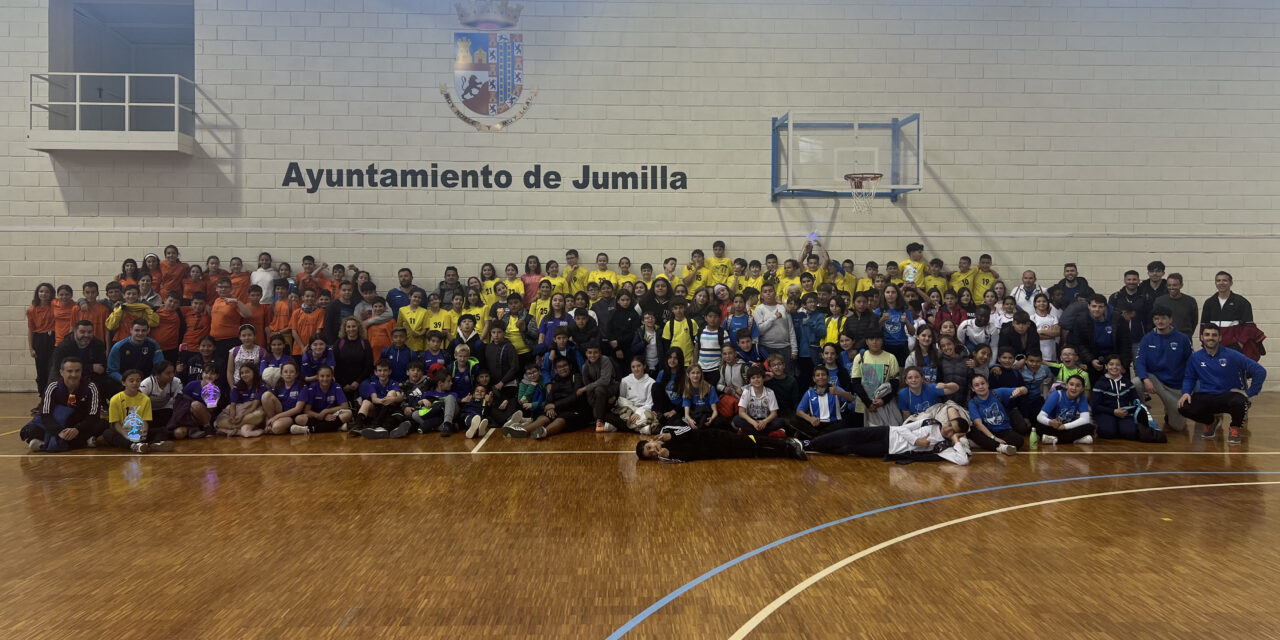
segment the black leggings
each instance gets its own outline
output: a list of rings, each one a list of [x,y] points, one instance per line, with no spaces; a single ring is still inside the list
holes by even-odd
[[[1006,412],[1011,425],[1007,426],[1003,425],[1001,430],[993,430],[991,434],[1016,448],[1021,448],[1024,442],[1024,437],[1030,433],[1030,426],[1020,412],[1014,408]],[[974,444],[987,451],[996,451],[999,443],[976,428],[972,428],[966,435]]]
[[[50,373],[52,369],[52,356],[55,346],[55,341],[53,333],[32,333],[31,338],[32,347],[35,352],[35,358],[37,393],[43,394],[50,381]]]

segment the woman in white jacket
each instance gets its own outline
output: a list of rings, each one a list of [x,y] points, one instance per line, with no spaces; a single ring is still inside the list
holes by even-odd
[[[643,356],[635,356],[630,363],[631,375],[623,378],[619,384],[619,391],[614,410],[619,417],[626,421],[628,427],[645,435],[651,435],[657,431],[657,420],[653,408],[652,388],[655,381],[647,373]]]

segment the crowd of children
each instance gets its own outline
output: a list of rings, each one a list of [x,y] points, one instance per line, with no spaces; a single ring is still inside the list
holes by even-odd
[[[676,257],[632,271],[631,260],[599,254],[590,268],[570,249],[563,265],[530,255],[523,266],[485,264],[464,283],[452,265],[431,291],[414,284],[411,269],[399,269],[396,285],[381,293],[369,272],[303,257],[299,271],[263,252],[251,272],[237,256],[224,271],[217,255],[199,265],[183,263],[177,246],[123,264],[100,300],[97,282],[85,282],[78,298],[70,285],[39,284],[27,313],[30,347],[42,400],[22,436],[33,452],[103,444],[140,452],[171,450],[174,439],[343,432],[377,440],[430,432],[481,437],[493,423],[508,437],[541,439],[572,430],[633,431],[654,438],[637,446],[638,456],[683,459],[671,451],[803,457],[805,449],[967,462],[970,445],[1011,455],[1034,437],[1046,444],[1091,442],[1093,437],[1141,439],[1149,428],[1143,398],[1158,397],[1165,405],[1166,425],[1180,430],[1191,390],[1185,384],[1190,331],[1202,320],[1218,331],[1224,345],[1249,353],[1240,328],[1253,325],[1248,300],[1230,291],[1230,274],[1217,275],[1218,295],[1198,313],[1176,273],[1165,279],[1163,263],[1151,262],[1146,282],[1133,270],[1110,300],[1097,294],[1069,263],[1060,282],[1045,290],[1029,270],[1011,291],[984,253],[975,265],[967,255],[950,272],[939,258],[925,262],[923,244],[911,242],[902,261],[864,264],[860,277],[852,260],[836,262],[819,242],[810,240],[796,259],[729,259],[723,242],[714,243],[711,257],[696,249],[682,269]],[[1255,382],[1244,396],[1256,394],[1266,371],[1247,358],[1239,367]],[[1236,415],[1234,404],[1230,440],[1239,442]],[[791,439],[785,447],[766,444],[769,439]],[[734,437],[693,435],[720,431]]]

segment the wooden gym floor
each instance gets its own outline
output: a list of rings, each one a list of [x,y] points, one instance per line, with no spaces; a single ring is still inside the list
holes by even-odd
[[[1235,448],[1174,433],[1166,446],[1121,442],[1054,447],[1009,458],[979,453],[969,467],[934,464],[893,465],[876,460],[814,455],[809,463],[786,460],[700,462],[678,465],[636,462],[633,435],[576,433],[537,442],[492,436],[483,442],[433,436],[366,442],[339,434],[179,443],[176,453],[139,456],[111,450],[29,455],[15,433],[34,399],[27,394],[0,394],[0,540],[0,638],[848,638],[852,637],[1229,638],[1280,637],[1280,615],[1272,604],[1280,568],[1280,435],[1272,427],[1280,416],[1280,395],[1266,393],[1253,404],[1251,440]]]

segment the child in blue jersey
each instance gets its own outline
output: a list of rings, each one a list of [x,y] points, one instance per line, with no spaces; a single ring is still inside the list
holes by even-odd
[[[908,339],[915,333],[914,319],[905,302],[901,297],[900,290],[896,285],[891,284],[886,286],[882,296],[882,306],[874,312],[880,319],[880,324],[884,337],[884,351],[893,354],[898,361],[899,366],[903,365],[909,352]]]
[[[1022,414],[1011,407],[1011,400],[1026,395],[1027,387],[1003,388],[991,388],[989,379],[979,374],[971,380],[971,394],[968,405],[972,428],[967,436],[976,444],[985,450],[998,452],[1008,455],[1014,455],[1023,442],[1023,436],[1030,433],[1030,428]]]
[[[380,359],[389,362],[391,366],[391,379],[398,383],[404,382],[408,375],[407,371],[409,363],[418,359],[416,353],[407,346],[408,331],[403,327],[396,327],[391,334],[392,344],[381,352]]]
[[[569,361],[571,368],[571,373],[576,374],[580,372],[582,361],[581,353],[577,346],[570,341],[570,330],[566,327],[559,327],[554,330],[552,341],[542,359],[541,373],[543,380],[551,380],[554,376],[554,362],[560,359],[565,359]]]
[[[282,410],[274,416],[268,418],[266,429],[267,433],[277,435],[288,434],[304,408],[301,402],[302,394],[306,387],[300,376],[300,368],[291,360],[280,365],[280,379],[272,392],[280,404]]]
[[[843,408],[846,402],[855,402],[855,397],[837,385],[832,385],[829,371],[824,367],[817,367],[812,374],[813,386],[803,395],[796,410],[796,417],[792,426],[805,435],[807,439],[845,427],[843,416]]]
[[[352,419],[352,412],[348,405],[348,401],[340,386],[335,383],[332,366],[325,364],[319,366],[316,372],[316,381],[309,384],[299,398],[305,407],[290,430],[290,434],[301,435],[313,433],[328,433],[346,430]]]
[[[318,332],[313,339],[308,350],[303,354],[300,366],[300,371],[303,377],[304,382],[311,384],[317,382],[319,370],[323,367],[327,367],[331,369],[335,366],[335,358],[333,352],[329,349],[326,341]]]
[[[736,351],[740,360],[748,366],[763,366],[765,359],[765,354],[755,342],[753,335],[747,330],[739,330],[734,337],[736,344]]]
[[[443,351],[442,346],[445,339],[444,334],[438,331],[430,331],[427,335],[427,350],[417,353],[417,359],[421,360],[430,372],[434,365],[439,364],[443,366],[448,364],[448,355]]]
[[[454,348],[452,361],[447,368],[453,380],[453,391],[463,396],[471,394],[479,368],[478,359],[473,357],[470,347],[464,343],[460,343]]]
[[[183,393],[190,401],[189,408],[195,426],[188,430],[187,438],[197,439],[212,435],[214,421],[229,401],[229,393],[225,392],[219,384],[220,370],[216,367],[210,367],[202,370],[200,377],[189,382],[183,388]]]
[[[911,415],[918,414],[935,405],[947,401],[946,395],[958,392],[959,386],[955,383],[942,383],[926,384],[923,372],[919,367],[912,366],[904,370],[903,375],[905,386],[898,391],[897,404],[902,413],[904,422]]]
[[[1037,417],[1037,422],[1042,426],[1038,429],[1042,433],[1041,442],[1050,445],[1060,443],[1092,444],[1094,427],[1091,423],[1090,407],[1085,393],[1085,379],[1079,375],[1071,375],[1066,381],[1064,388],[1055,390],[1051,393]]]
[[[459,401],[463,423],[468,427],[465,433],[467,438],[482,437],[487,434],[489,422],[485,415],[493,399],[493,395],[484,384],[476,384],[470,394],[463,397]]]
[[[753,340],[758,339],[758,330],[747,307],[746,297],[739,292],[733,298],[732,310],[728,316],[723,319],[722,326],[729,336],[737,336],[739,331],[743,329],[749,329]]]
[[[1028,389],[1028,394],[1015,401],[1017,407],[1024,417],[1029,418],[1038,414],[1044,403],[1044,389],[1054,378],[1054,371],[1049,367],[1045,365],[1042,355],[1032,353],[1027,355],[1019,372],[1022,380],[1022,385]]]
[[[687,378],[682,399],[684,423],[693,428],[725,428],[723,419],[719,418],[714,407],[719,400],[714,387],[705,380],[703,370],[697,366],[691,366],[686,373]]]
[[[266,418],[262,403],[263,396],[269,391],[258,377],[258,368],[256,362],[245,362],[240,365],[237,372],[240,378],[232,389],[230,403],[220,415],[215,424],[219,433],[228,436],[238,436],[249,438],[261,436],[264,432],[263,427]]]
[[[784,306],[787,311],[792,322],[797,350],[794,362],[796,381],[808,381],[812,379],[813,361],[811,354],[810,346],[814,339],[810,334],[805,321],[807,317],[801,305],[801,299],[797,296],[791,296],[784,302]]]
[[[391,379],[391,363],[386,360],[379,360],[374,366],[374,377],[361,383],[359,390],[361,401],[360,407],[354,418],[356,426],[352,433],[368,439],[399,438],[407,435],[409,427],[402,424],[398,411],[404,397],[397,382]]]

